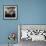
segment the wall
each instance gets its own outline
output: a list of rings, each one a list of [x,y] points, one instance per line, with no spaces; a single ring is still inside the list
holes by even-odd
[[[22,0],[20,1],[21,11],[20,9],[21,13],[20,12],[21,16],[20,14],[20,20],[21,24],[46,24],[46,0]]]
[[[6,5],[17,5],[18,1],[16,0],[12,1],[14,0],[0,0],[0,44],[7,44],[9,42],[8,37],[9,33],[12,32],[16,32],[16,36],[18,34],[17,25],[19,21],[19,17],[18,20],[4,20],[3,17],[3,6]],[[17,39],[19,38],[17,38],[15,42],[18,43]]]
[[[8,42],[8,41],[7,37],[10,32],[18,32],[17,27],[18,24],[46,24],[46,0],[0,0],[0,44],[7,44]],[[16,5],[14,4],[18,5],[18,20],[3,20],[3,5],[10,5],[8,4],[12,5]],[[17,42],[17,41],[16,40],[16,42]]]

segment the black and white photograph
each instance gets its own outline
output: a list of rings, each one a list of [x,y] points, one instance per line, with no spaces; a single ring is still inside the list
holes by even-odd
[[[25,40],[38,41],[46,41],[46,25],[28,25],[24,24],[26,25],[20,25],[20,40]]]
[[[4,5],[4,19],[17,19],[17,6],[15,5]]]

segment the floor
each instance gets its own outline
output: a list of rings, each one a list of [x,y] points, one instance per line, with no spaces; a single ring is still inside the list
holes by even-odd
[[[31,40],[26,41],[22,40],[21,40],[20,44],[21,42],[20,46],[46,46],[46,42],[44,41],[36,41],[32,42]]]
[[[40,41],[36,41],[32,42],[31,40],[25,41],[26,40],[21,40],[19,44],[15,44],[12,46],[46,46],[46,42]],[[0,46],[9,46],[6,44],[0,44]],[[10,46],[11,46],[11,45],[10,44]]]
[[[8,46],[8,44],[0,44],[0,46]],[[18,46],[18,44],[13,44],[15,45],[9,45],[12,46]]]

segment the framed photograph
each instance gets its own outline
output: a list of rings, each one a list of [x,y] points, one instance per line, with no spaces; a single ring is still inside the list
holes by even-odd
[[[46,25],[42,24],[19,24],[18,27],[18,32],[19,36],[18,34],[19,41],[29,40],[34,41],[46,41]]]
[[[15,5],[4,5],[4,14],[3,18],[6,19],[17,19],[17,6]]]

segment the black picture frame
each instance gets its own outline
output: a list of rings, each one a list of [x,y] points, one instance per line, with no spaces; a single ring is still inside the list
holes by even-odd
[[[17,5],[4,5],[3,8],[3,19],[8,20],[14,20],[18,19],[18,9]]]

